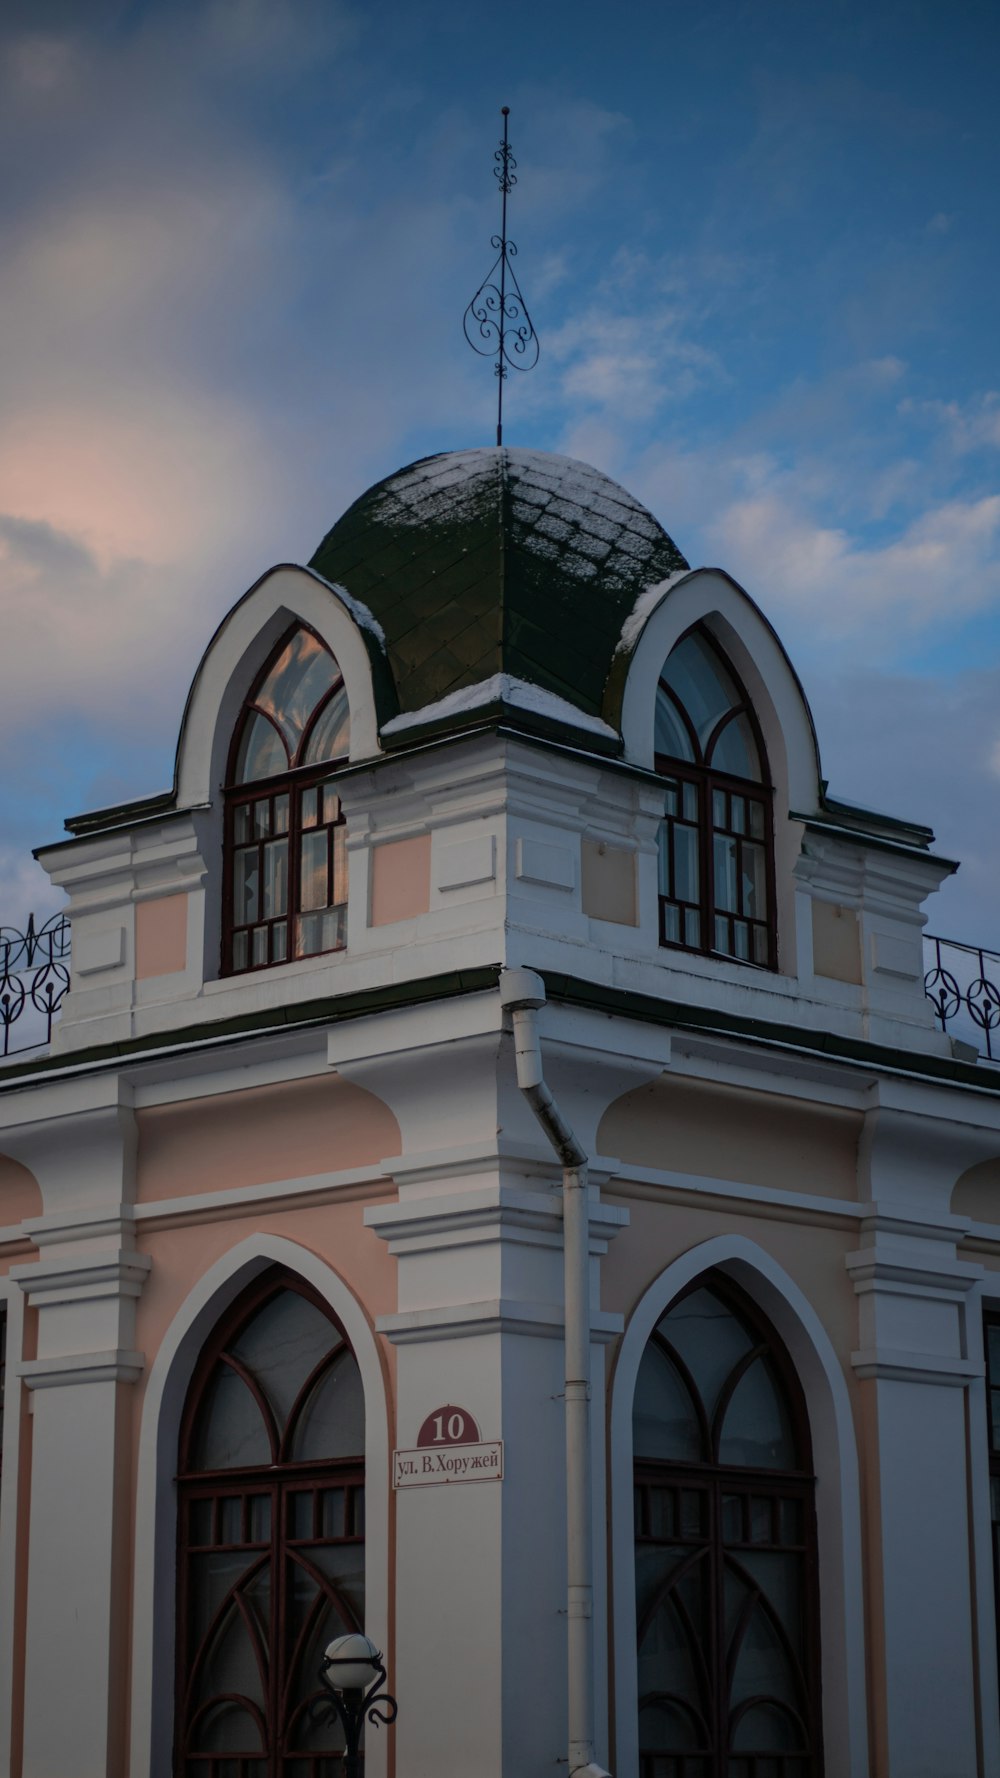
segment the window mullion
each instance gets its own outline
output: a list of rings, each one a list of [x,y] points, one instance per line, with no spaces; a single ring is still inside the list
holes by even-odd
[[[713,782],[711,775],[706,771],[699,787],[699,792],[702,797],[702,817],[699,824],[701,832],[703,871],[703,889],[704,929],[702,935],[702,950],[709,955],[714,948],[715,917],[714,852],[714,815]]]

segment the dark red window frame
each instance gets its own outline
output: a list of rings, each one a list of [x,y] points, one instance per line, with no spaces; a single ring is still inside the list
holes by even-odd
[[[273,1267],[240,1295],[218,1324],[201,1355],[188,1391],[179,1440],[175,1747],[173,1769],[178,1778],[340,1778],[342,1735],[331,1718],[328,1752],[295,1750],[294,1720],[289,1720],[288,1693],[298,1651],[286,1604],[298,1570],[311,1572],[341,1615],[343,1631],[364,1629],[357,1613],[310,1561],[310,1551],[337,1544],[364,1548],[364,1456],[292,1462],[286,1458],[301,1408],[329,1356],[307,1378],[289,1412],[271,1463],[208,1472],[195,1466],[194,1448],[201,1412],[219,1362],[242,1328],[280,1291],[295,1291],[323,1313],[337,1339],[351,1349],[344,1330],[323,1299],[302,1280]],[[266,1644],[267,1708],[261,1727],[265,1750],[197,1751],[197,1721],[207,1706],[196,1706],[194,1682],[226,1603],[266,1568],[270,1574],[271,1634]],[[247,1561],[199,1637],[194,1621],[203,1605],[194,1575],[198,1557],[206,1554],[227,1554]],[[334,1497],[338,1535],[331,1535],[324,1523]],[[324,1695],[317,1675],[316,1700]]]
[[[283,634],[258,673],[234,730],[228,759],[225,798],[221,975],[247,974],[279,964],[332,953],[346,948],[347,886],[346,830],[334,773],[340,761],[302,764],[314,731],[328,707],[344,688],[341,674],[311,713],[288,771],[248,783],[235,783],[239,752],[245,729],[259,707],[254,700],[281,654],[297,630],[306,630],[330,653],[311,626],[296,622]],[[262,893],[266,870],[266,848],[277,843],[286,846],[286,886],[283,911],[241,922],[235,918],[236,855],[256,843],[258,855],[258,881]],[[304,836],[325,833],[327,885],[331,900],[326,907],[302,907],[302,852]],[[300,923],[325,916],[337,936],[333,943],[299,949]],[[317,819],[310,819],[310,792],[318,792]],[[241,940],[246,949],[246,960],[235,960]]]
[[[807,1411],[802,1387],[781,1340],[752,1300],[726,1276],[711,1272],[700,1276],[670,1304],[667,1314],[696,1290],[707,1288],[740,1318],[755,1342],[729,1378],[715,1412],[713,1429],[704,1424],[703,1435],[713,1460],[694,1463],[642,1457],[634,1462],[635,1551],[664,1545],[673,1550],[690,1546],[691,1555],[683,1558],[637,1620],[637,1639],[640,1646],[662,1596],[676,1588],[685,1571],[702,1568],[702,1598],[710,1630],[702,1645],[703,1684],[711,1700],[709,1743],[681,1752],[642,1745],[642,1708],[656,1701],[657,1693],[640,1699],[639,1778],[779,1778],[823,1778],[818,1552],[815,1513],[815,1489]],[[791,1554],[799,1558],[802,1589],[801,1683],[808,1751],[782,1754],[732,1750],[729,1689],[736,1631],[728,1637],[724,1569],[744,1552]],[[752,1362],[764,1354],[774,1368],[784,1392],[800,1467],[782,1471],[718,1463],[718,1440],[727,1403]],[[652,1338],[688,1380],[696,1403],[699,1395],[679,1354],[655,1330]]]
[[[774,971],[778,966],[775,894],[773,792],[763,738],[751,701],[729,658],[700,625],[693,625],[678,642],[695,632],[704,636],[735,685],[741,701],[719,719],[704,748],[680,698],[662,677],[657,690],[668,697],[688,736],[694,756],[694,762],[656,753],[655,768],[661,776],[678,784],[677,811],[664,813],[661,870],[665,867],[668,880],[666,893],[659,892],[660,943],[665,947],[744,962]],[[761,765],[761,780],[744,779],[715,769],[710,762],[721,731],[743,716],[748,721]],[[764,849],[767,919],[756,918],[742,906],[742,850],[744,843],[759,843]],[[731,910],[716,906],[714,841],[716,836],[735,843],[737,862],[736,877],[741,907]],[[675,833],[684,828],[696,829],[699,893],[697,902],[677,895]],[[742,924],[748,929],[747,955],[737,949],[737,927]],[[726,922],[727,945],[717,943],[716,919]],[[760,810],[759,833],[752,833],[751,804]],[[676,910],[680,936],[671,935],[672,909]],[[693,788],[695,807],[684,794],[684,784]],[[721,799],[723,812],[719,821],[717,799]],[[742,804],[742,821],[733,819]],[[697,922],[697,938],[693,934],[692,915]]]

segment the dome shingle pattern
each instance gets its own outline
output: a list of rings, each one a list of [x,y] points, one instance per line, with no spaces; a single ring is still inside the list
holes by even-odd
[[[643,505],[602,473],[574,459],[525,449],[489,448],[428,457],[399,471],[361,496],[328,533],[308,565],[366,605],[381,626],[400,713],[411,713],[502,672],[552,692],[596,717],[622,627],[644,589],[689,566],[670,538]]]

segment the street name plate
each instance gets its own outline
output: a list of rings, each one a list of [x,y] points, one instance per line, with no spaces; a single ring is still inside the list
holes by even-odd
[[[439,1448],[422,1448],[393,1451],[393,1485],[395,1489],[452,1483],[501,1480],[503,1473],[503,1440],[482,1443],[456,1444]]]

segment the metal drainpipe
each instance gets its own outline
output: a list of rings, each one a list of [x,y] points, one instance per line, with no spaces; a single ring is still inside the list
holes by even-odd
[[[594,1756],[594,1706],[592,1483],[590,1408],[591,1353],[589,1255],[589,1197],[587,1156],[563,1117],[544,1079],[536,1015],[546,998],[544,984],[536,972],[526,968],[503,969],[500,976],[500,1003],[512,1013],[518,1083],[563,1166],[567,1575],[567,1627],[569,1778],[611,1778]]]

